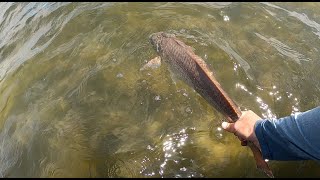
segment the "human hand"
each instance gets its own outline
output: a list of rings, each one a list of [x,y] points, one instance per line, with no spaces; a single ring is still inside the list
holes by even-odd
[[[222,128],[227,131],[232,133],[236,136],[238,137],[241,142],[241,145],[245,146],[247,145],[247,141],[250,141],[254,143],[260,150],[261,152],[261,148],[255,133],[254,127],[257,120],[262,119],[261,117],[260,117],[252,111],[250,110],[248,111],[242,111],[242,114],[240,118],[234,123],[223,122],[222,124]]]

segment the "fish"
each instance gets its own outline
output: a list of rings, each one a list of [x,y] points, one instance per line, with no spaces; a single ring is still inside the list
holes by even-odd
[[[240,109],[224,90],[220,84],[214,76],[213,72],[202,58],[195,54],[193,48],[187,45],[176,37],[174,34],[163,32],[157,32],[151,34],[149,37],[149,41],[159,56],[148,62],[142,69],[149,67],[159,67],[154,65],[155,64],[160,62],[160,60],[168,64],[169,71],[192,88],[204,98],[208,103],[225,116],[226,116],[229,122],[236,122],[240,117],[242,113]],[[260,150],[254,143],[249,141],[247,144],[250,148],[252,152],[258,169],[263,171],[268,177],[274,177],[272,171],[267,163],[263,158]]]

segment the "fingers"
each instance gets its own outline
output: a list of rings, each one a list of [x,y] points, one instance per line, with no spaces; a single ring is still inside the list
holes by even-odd
[[[236,130],[234,126],[234,123],[223,122],[222,124],[222,128],[227,131],[232,133],[236,133]]]
[[[227,131],[234,134],[236,136],[237,136],[240,141],[242,146],[246,146],[248,141],[256,143],[258,140],[255,134],[254,130],[255,124],[257,120],[261,119],[258,115],[253,112],[254,111],[248,110],[250,111],[242,111],[242,115],[241,116],[236,122],[232,122],[228,123],[229,122],[223,122],[222,124],[222,128]]]
[[[236,136],[237,136],[240,141],[241,141],[241,145],[243,146],[247,146],[247,141],[243,138],[238,135],[236,130],[235,128],[235,124],[233,123],[223,122],[222,124],[222,128],[227,131],[232,133]]]

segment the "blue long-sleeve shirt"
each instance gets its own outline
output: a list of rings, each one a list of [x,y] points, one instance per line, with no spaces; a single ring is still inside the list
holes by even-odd
[[[258,120],[255,125],[255,132],[261,147],[263,158],[271,160],[320,160],[320,106],[305,112],[299,113],[289,116],[274,120],[262,119],[264,120]]]

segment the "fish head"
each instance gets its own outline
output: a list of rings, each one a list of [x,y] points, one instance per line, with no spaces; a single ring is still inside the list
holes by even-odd
[[[149,40],[152,45],[157,52],[160,53],[162,48],[161,47],[163,40],[165,40],[167,38],[175,37],[175,35],[173,34],[171,34],[163,32],[156,32],[158,33],[154,33],[149,36]]]

